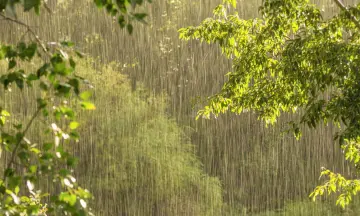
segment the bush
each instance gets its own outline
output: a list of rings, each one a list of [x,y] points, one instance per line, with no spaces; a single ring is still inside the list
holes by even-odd
[[[222,192],[220,183],[217,178],[209,177],[202,169],[201,164],[195,155],[195,149],[189,142],[189,140],[174,120],[167,117],[166,112],[166,97],[162,95],[152,95],[142,87],[133,92],[127,79],[116,70],[116,65],[112,64],[102,67],[97,71],[90,66],[93,62],[89,61],[78,65],[79,76],[88,77],[95,88],[94,101],[98,109],[94,112],[83,114],[80,118],[86,126],[81,133],[83,138],[77,151],[80,155],[80,164],[78,172],[81,173],[81,180],[90,187],[96,200],[94,208],[102,210],[96,215],[219,215],[222,207]]]

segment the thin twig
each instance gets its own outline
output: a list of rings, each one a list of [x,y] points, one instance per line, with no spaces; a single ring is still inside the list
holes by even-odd
[[[43,5],[45,9],[46,9],[49,14],[52,14],[53,13],[49,6],[48,5],[46,1],[43,1]]]
[[[9,169],[13,163],[14,163],[16,154],[21,142],[25,136],[30,127],[35,119],[38,115],[42,109],[43,108],[38,108],[31,118],[27,125],[22,133],[21,137],[20,137],[15,145],[15,147],[13,151],[12,152],[10,160],[8,163],[6,168]],[[7,173],[5,171],[4,173],[3,180],[5,183],[6,178],[5,174]]]
[[[334,1],[337,5],[339,7],[347,13],[350,17],[350,18],[360,31],[360,23],[356,17],[352,14],[351,14],[347,8],[343,3],[341,0],[334,0]]]
[[[2,13],[0,13],[0,17],[4,18],[2,19],[4,20],[15,23],[22,26],[26,28],[28,32],[30,32],[34,37],[37,42],[41,47],[44,52],[48,55],[51,56],[47,49],[46,48],[44,44],[37,35],[32,29],[30,26],[23,22],[16,19],[14,19],[5,15]]]

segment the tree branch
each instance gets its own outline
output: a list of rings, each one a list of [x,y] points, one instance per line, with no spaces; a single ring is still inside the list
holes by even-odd
[[[10,160],[7,165],[6,168],[9,169],[13,163],[14,163],[17,150],[19,147],[21,142],[25,136],[30,127],[35,119],[42,109],[43,108],[38,108],[31,118],[27,125],[22,133],[21,138],[16,142],[14,150],[12,152]],[[5,183],[6,178],[5,173],[7,172],[4,172],[3,180]]]
[[[44,9],[45,8],[49,14],[52,14],[53,13],[45,0],[43,2]]]
[[[37,35],[32,29],[30,26],[23,22],[12,18],[7,16],[0,12],[0,17],[4,18],[3,19],[3,20],[15,23],[22,26],[26,28],[28,32],[30,32],[34,37],[37,42],[41,47],[44,52],[48,55],[51,56],[51,55],[46,48],[44,44]]]
[[[359,30],[360,30],[360,23],[356,17],[352,14],[349,11],[343,3],[342,0],[334,0],[334,1],[340,9],[345,11],[350,17],[350,18],[355,25],[356,25]]]

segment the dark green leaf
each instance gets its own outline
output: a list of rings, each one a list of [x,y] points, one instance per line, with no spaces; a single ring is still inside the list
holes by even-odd
[[[16,65],[17,64],[15,60],[13,59],[12,58],[9,62],[8,69],[9,70],[13,69]]]
[[[4,10],[6,8],[8,0],[0,0],[0,11],[1,13],[3,9]]]
[[[118,18],[118,22],[121,28],[124,28],[126,26],[125,21],[125,17],[122,15],[121,14]]]
[[[133,16],[139,21],[143,21],[143,20],[147,15],[148,14],[142,13],[135,13]]]
[[[128,24],[127,26],[127,30],[129,34],[132,34],[133,30],[133,28],[132,24]]]
[[[70,58],[69,61],[70,65],[74,70],[76,66],[75,60],[74,62],[73,58]]]
[[[32,9],[32,8],[36,8],[35,9],[40,7],[41,1],[39,0],[24,0],[24,11],[28,11]]]

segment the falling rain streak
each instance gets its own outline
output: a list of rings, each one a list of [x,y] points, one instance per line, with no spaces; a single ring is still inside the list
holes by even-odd
[[[98,108],[92,113],[80,113],[81,141],[68,147],[80,160],[74,173],[80,183],[91,191],[96,199],[87,205],[94,209],[95,215],[124,215],[155,216],[188,215],[192,216],[211,215],[254,215],[258,216],[289,215],[360,215],[360,209],[356,200],[346,211],[334,206],[333,198],[313,204],[307,196],[319,182],[320,167],[324,166],[350,176],[350,167],[345,164],[339,146],[331,137],[335,130],[331,125],[313,130],[304,129],[304,134],[300,141],[296,141],[290,134],[282,136],[281,131],[286,120],[297,118],[292,115],[284,115],[277,126],[266,128],[263,122],[258,121],[256,115],[250,112],[239,115],[228,114],[208,120],[203,119],[195,120],[196,112],[201,106],[201,100],[218,91],[225,79],[224,75],[231,69],[231,63],[223,57],[217,46],[193,41],[186,43],[179,40],[178,28],[199,24],[202,20],[210,16],[214,8],[221,0],[156,0],[140,9],[148,12],[147,24],[135,23],[132,36],[119,28],[116,21],[97,10],[90,0],[48,1],[52,13],[43,12],[40,16],[18,14],[19,18],[26,21],[44,41],[52,42],[66,40],[75,42],[77,48],[87,55],[86,60],[79,60],[77,73],[88,78],[94,88],[93,101]],[[22,91],[0,92],[0,102],[18,118],[26,120],[35,109],[36,105],[31,102],[37,91],[26,89]],[[27,29],[0,20],[0,42],[15,43],[20,40]],[[252,18],[258,16],[258,10],[261,0],[241,0],[238,7],[239,17]],[[339,10],[331,0],[316,0],[325,17]],[[44,139],[40,135],[45,127],[39,119],[30,136],[38,138],[37,143]],[[50,187],[52,183],[43,178],[42,187]],[[5,62],[0,62],[0,72],[4,73]],[[1,159],[3,164],[8,159],[5,154]],[[28,65],[29,71],[36,66]],[[348,5],[356,1],[345,1]]]

